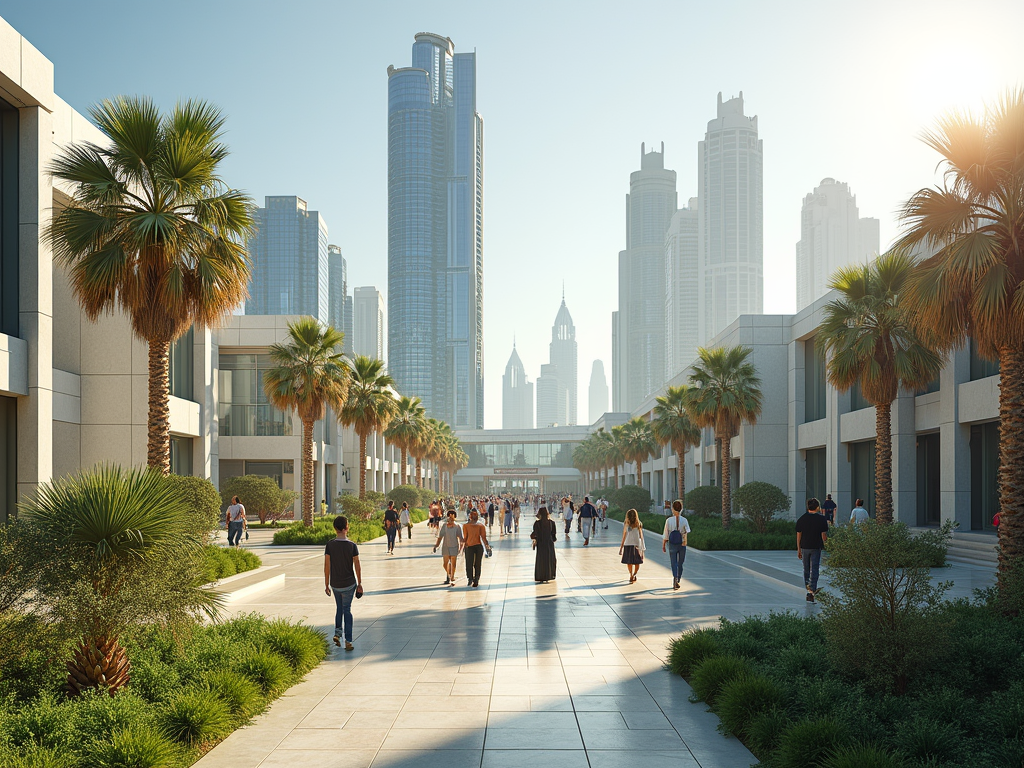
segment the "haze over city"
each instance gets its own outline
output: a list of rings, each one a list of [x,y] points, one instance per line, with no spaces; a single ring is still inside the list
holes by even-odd
[[[800,238],[800,202],[826,176],[848,183],[863,216],[878,218],[883,249],[898,232],[894,212],[913,191],[934,181],[935,155],[919,141],[920,134],[951,108],[976,110],[1024,79],[1018,39],[1024,24],[1024,4],[1009,1],[978,4],[932,3],[787,4],[783,7],[752,3],[517,4],[515,9],[466,3],[304,4],[301,9],[271,2],[182,2],[138,12],[136,3],[0,2],[0,13],[55,64],[56,92],[81,112],[102,97],[146,92],[165,108],[181,97],[207,98],[225,110],[231,151],[224,177],[262,203],[265,195],[299,195],[322,214],[348,261],[349,285],[387,287],[387,66],[407,66],[414,33],[428,31],[452,38],[458,52],[477,51],[477,108],[484,120],[484,294],[485,426],[498,427],[501,420],[501,377],[514,340],[531,381],[547,359],[550,330],[564,290],[579,344],[579,416],[587,420],[587,383],[593,359],[602,359],[611,379],[611,313],[617,306],[617,257],[625,245],[625,198],[642,146],[665,147],[665,167],[676,171],[680,206],[697,193],[697,145],[715,111],[718,93],[726,99],[743,93],[746,115],[756,115],[764,150],[764,312],[791,313],[795,307],[795,244]],[[172,51],[178,66],[165,66]]]

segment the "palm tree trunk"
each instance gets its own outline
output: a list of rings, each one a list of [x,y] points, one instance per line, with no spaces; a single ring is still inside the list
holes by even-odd
[[[640,460],[636,460],[636,485],[642,488],[642,464]]]
[[[364,500],[366,489],[366,452],[367,434],[359,432],[359,465],[358,469],[359,473],[359,498]]]
[[[731,437],[723,434],[718,436],[720,441],[720,459],[722,483],[722,521],[723,529],[729,529],[731,525]]]
[[[150,340],[148,353],[149,373],[148,432],[148,444],[147,465],[168,476],[170,470],[169,399],[169,351],[170,345],[169,341]]]
[[[615,489],[619,489],[619,468],[617,463],[614,467],[614,473]]]
[[[677,452],[677,485],[678,499],[683,503],[685,511],[685,454]]]
[[[303,420],[302,451],[302,494],[301,503],[303,523],[305,527],[312,527],[313,523],[314,474],[313,453],[313,438],[314,422],[310,420]]]
[[[406,447],[402,447],[401,452],[400,485],[406,485],[407,481],[407,474],[408,452]]]
[[[423,487],[422,462],[421,458],[416,457],[416,471],[415,469],[416,484],[417,487],[422,489]]]
[[[1000,348],[1000,393],[999,397],[1000,419],[999,509],[1000,521],[998,528],[999,553],[998,558],[998,587],[1005,598],[1011,588],[1011,570],[1020,569],[1024,553],[1024,348]]]
[[[891,524],[893,520],[892,475],[892,447],[891,418],[892,400],[888,404],[876,404],[875,476],[875,492],[876,522],[880,524]]]

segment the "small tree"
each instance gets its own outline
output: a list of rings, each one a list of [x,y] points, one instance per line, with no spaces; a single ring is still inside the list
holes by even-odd
[[[758,533],[765,534],[769,524],[776,514],[786,511],[790,508],[790,499],[782,490],[773,484],[761,481],[752,481],[741,486],[733,495],[733,500],[745,518]]]
[[[348,494],[338,497],[338,502],[347,518],[355,520],[369,520],[373,515],[376,510],[376,506],[370,501],[351,494]]]
[[[717,486],[705,485],[696,487],[687,493],[685,498],[687,510],[692,510],[697,517],[704,518],[710,518],[721,510],[721,489]]]
[[[296,495],[293,491],[282,490],[272,478],[261,475],[245,475],[229,478],[222,483],[221,499],[224,505],[230,504],[233,496],[238,496],[246,511],[257,514],[261,523],[266,523],[268,519],[275,521],[281,517],[286,507],[294,503]]]
[[[194,534],[204,541],[208,540],[212,532],[218,527],[221,505],[221,497],[213,483],[205,478],[188,476],[170,475],[167,480],[177,491],[183,500],[188,511],[188,519]]]
[[[412,485],[401,485],[394,488],[387,493],[387,499],[395,502],[397,506],[401,507],[402,503],[408,503],[410,508],[415,508],[419,506],[420,502],[420,497],[418,489]]]
[[[624,512],[630,509],[635,509],[640,513],[645,513],[649,512],[652,501],[650,493],[645,489],[636,485],[626,485],[614,492],[610,500],[612,505]]]

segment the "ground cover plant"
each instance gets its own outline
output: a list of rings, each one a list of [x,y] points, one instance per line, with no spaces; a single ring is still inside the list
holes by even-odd
[[[334,516],[316,519],[311,527],[305,527],[301,521],[290,525],[274,534],[273,545],[324,545],[338,535],[333,526]],[[349,539],[358,543],[372,540],[385,535],[383,524],[383,510],[376,510],[367,520],[349,518]],[[410,513],[410,522],[417,523],[427,519],[427,511],[420,509],[413,509]],[[358,497],[352,497],[358,502]]]
[[[214,545],[205,545],[204,550],[203,578],[209,582],[257,569],[261,566],[262,562],[258,555],[248,550],[239,548],[227,548]]]
[[[720,518],[687,517],[691,527],[691,532],[688,537],[688,546],[704,551],[719,550],[795,550],[795,523],[787,520],[772,520],[766,524],[766,532],[762,534],[756,531],[749,521],[739,518],[733,518],[731,526],[728,530],[724,529]],[[639,516],[644,529],[660,538],[664,530],[665,516],[661,514],[644,513]],[[608,514],[609,518],[624,521],[624,511],[617,509],[611,509]]]

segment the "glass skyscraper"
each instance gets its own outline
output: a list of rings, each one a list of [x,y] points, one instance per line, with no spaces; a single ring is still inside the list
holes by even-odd
[[[421,32],[414,37],[411,68],[389,68],[388,97],[388,346],[389,370],[401,393],[421,397],[429,415],[458,427],[483,428],[482,262],[483,254],[483,120],[476,110],[476,78],[475,53],[455,53],[451,39]]]
[[[253,263],[249,298],[246,303],[246,315],[310,315],[325,323],[329,321],[329,286],[328,231],[326,223],[317,211],[309,211],[305,201],[295,196],[266,196],[264,206],[256,211],[257,232],[249,241],[247,247]]]

